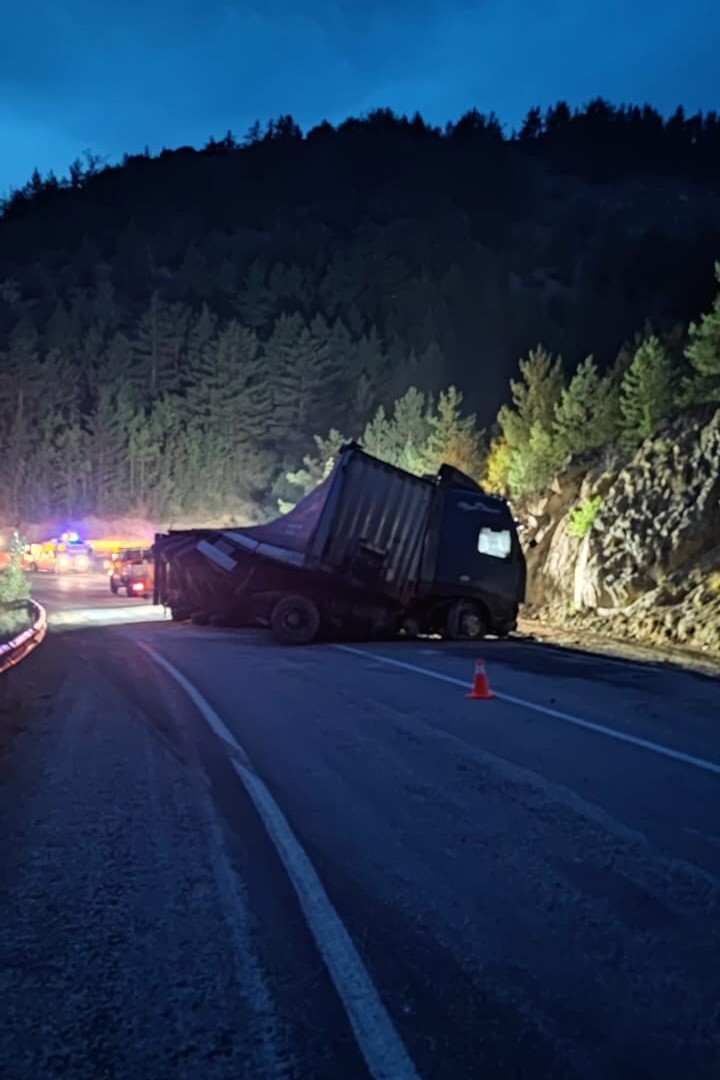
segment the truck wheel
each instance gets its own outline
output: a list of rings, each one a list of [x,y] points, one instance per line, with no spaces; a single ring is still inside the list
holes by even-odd
[[[482,609],[476,604],[471,601],[463,600],[457,600],[449,609],[446,622],[446,636],[451,640],[459,641],[476,640],[484,637],[488,630],[487,619]]]
[[[290,595],[282,598],[274,607],[271,616],[270,623],[273,635],[280,642],[284,644],[307,644],[314,640],[317,635],[320,625],[320,613],[315,603],[307,597],[296,595]]]

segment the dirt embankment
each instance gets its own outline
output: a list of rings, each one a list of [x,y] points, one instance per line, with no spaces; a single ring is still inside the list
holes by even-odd
[[[654,438],[645,442],[630,461],[618,466],[608,454],[579,461],[557,478],[547,495],[516,505],[515,512],[522,524],[528,562],[528,601],[525,612],[525,629],[534,625],[559,628],[570,634],[582,631],[620,641],[642,643],[720,660],[720,411],[697,411],[676,419]]]

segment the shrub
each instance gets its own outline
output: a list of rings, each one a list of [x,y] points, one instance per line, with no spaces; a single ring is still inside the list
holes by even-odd
[[[585,501],[582,505],[576,508],[571,512],[568,526],[568,530],[570,534],[580,539],[584,538],[591,528],[602,504],[602,496],[598,495]]]

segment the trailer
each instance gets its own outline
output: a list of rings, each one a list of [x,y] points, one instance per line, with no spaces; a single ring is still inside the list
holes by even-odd
[[[306,644],[319,637],[339,639],[393,636],[403,631],[412,634],[437,634],[457,640],[507,634],[515,628],[519,606],[525,595],[526,567],[513,518],[506,501],[486,493],[472,479],[444,464],[435,478],[419,478],[375,458],[353,443],[344,448],[331,474],[289,513],[262,526],[177,530],[155,536],[154,602],[169,608],[174,620],[221,625],[269,626],[277,640],[290,644]]]

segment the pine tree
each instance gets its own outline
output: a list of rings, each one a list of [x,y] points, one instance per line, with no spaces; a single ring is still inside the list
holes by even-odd
[[[177,398],[168,396],[155,401],[150,408],[144,423],[146,435],[144,462],[145,498],[142,507],[151,517],[165,518],[181,505],[188,492],[188,475],[191,470],[192,460],[185,451],[190,437]]]
[[[152,297],[150,306],[141,319],[133,343],[136,361],[140,368],[148,399],[152,400],[160,394],[178,389],[183,381],[183,356],[189,312],[182,304],[164,304],[156,292]]]
[[[315,435],[314,439],[316,447],[315,453],[306,455],[303,459],[303,465],[298,471],[286,473],[286,477],[288,484],[299,489],[300,495],[305,495],[316,488],[331,472],[339,456],[341,448],[350,441],[337,430],[332,428],[325,437]]]
[[[390,463],[396,463],[392,460],[396,454],[394,431],[391,421],[387,415],[384,406],[380,405],[372,418],[366,425],[362,437],[361,442],[365,450],[372,455]]]
[[[64,416],[69,422],[76,418],[81,407],[83,391],[82,374],[73,356],[58,348],[51,348],[44,355],[38,364],[38,377],[42,390],[42,403],[41,410],[44,415],[51,417],[58,414]]]
[[[129,462],[128,443],[135,413],[127,388],[122,384],[106,383],[100,385],[94,410],[88,422],[88,453],[92,464],[91,495],[93,508],[100,513],[110,513],[123,511],[129,507]]]
[[[78,418],[69,424],[63,417],[58,417],[53,425],[54,431],[52,442],[52,496],[55,513],[59,512],[69,517],[80,514],[88,509],[88,487],[91,469],[91,463],[88,452],[88,437]]]
[[[611,442],[617,429],[616,399],[608,407],[608,397],[613,397],[611,377],[601,377],[592,356],[588,356],[578,366],[568,386],[563,389],[559,401],[555,407],[554,433],[558,454],[571,457],[584,451],[599,448]]]
[[[246,325],[258,331],[263,330],[271,324],[276,307],[275,298],[271,292],[267,280],[268,275],[266,266],[258,260],[254,260],[248,267],[236,305],[236,309]]]
[[[213,353],[215,340],[218,330],[218,318],[210,309],[207,304],[203,304],[199,312],[192,317],[188,324],[185,351],[185,362],[183,368],[183,387],[193,386],[202,381],[208,369],[208,365],[212,366],[212,361],[208,359]]]
[[[376,327],[372,326],[367,333],[362,334],[355,344],[352,369],[356,374],[355,387],[355,419],[359,428],[365,424],[374,410],[382,402],[390,403],[391,395],[386,394],[390,376],[388,358]]]
[[[671,361],[661,341],[655,336],[651,336],[640,345],[635,354],[633,360],[622,381],[620,399],[620,409],[622,420],[623,440],[628,447],[634,447],[654,434],[662,422],[672,412],[674,401],[674,374]]]
[[[528,440],[523,446],[513,450],[508,471],[508,482],[510,493],[514,496],[542,491],[561,467],[562,458],[550,432],[540,422],[535,422],[531,428]]]
[[[110,340],[104,352],[104,360],[102,367],[105,379],[125,386],[133,401],[139,403],[144,399],[147,387],[146,374],[136,362],[136,357],[132,342],[123,332],[117,332]]]
[[[266,378],[257,338],[254,332],[233,321],[222,331],[217,340],[216,366],[205,388],[208,408],[206,430],[216,446],[217,490],[225,496],[231,496],[233,492],[253,493],[264,487],[268,480],[272,463],[266,447],[273,406],[271,389]]]
[[[50,316],[46,324],[43,336],[45,348],[56,348],[72,354],[79,345],[82,337],[82,326],[75,309],[69,310],[64,303],[59,302]]]
[[[380,406],[365,428],[361,441],[367,451],[380,459],[418,475],[428,471],[429,464],[427,443],[432,431],[430,419],[433,402],[415,387],[411,387],[394,402],[391,416],[387,415],[384,407]]]
[[[554,358],[539,344],[536,349],[530,351],[528,358],[520,361],[521,379],[510,381],[513,406],[505,406],[500,410],[499,421],[510,446],[514,448],[528,442],[532,426],[537,425],[550,433],[553,426],[555,407],[559,401],[564,385],[561,358]]]
[[[521,380],[511,380],[513,406],[503,406],[497,417],[509,449],[511,459],[508,471],[508,482],[513,495],[539,490],[547,484],[562,461],[562,452],[554,445],[553,428],[556,407],[559,403],[564,386],[561,358],[555,359],[539,345],[528,357],[520,362]]]
[[[40,368],[38,349],[38,337],[34,330],[22,326],[13,334],[7,354],[0,356],[0,452],[3,465],[3,482],[0,486],[0,499],[6,512],[14,523],[28,515],[28,481],[32,474],[35,451],[37,447],[44,389]]]
[[[482,441],[483,433],[478,431],[475,414],[463,415],[462,410],[463,395],[455,386],[451,386],[440,394],[436,408],[429,416],[430,432],[426,449],[427,472],[435,473],[443,463],[456,467],[478,482],[485,471],[486,454]]]
[[[540,108],[534,107],[529,110],[523,122],[520,133],[520,140],[524,143],[534,143],[540,138],[543,132],[543,122]]]
[[[691,323],[689,331],[689,342],[685,354],[693,369],[693,373],[685,382],[684,397],[690,403],[720,402],[720,293],[717,294],[711,312],[702,315],[699,323]],[[715,266],[716,279],[720,285],[720,261]]]
[[[344,373],[342,358],[335,355],[331,347],[332,336],[331,329],[323,317],[317,315],[308,328],[300,314],[280,317],[264,350],[268,373],[273,389],[273,411],[269,432],[276,445],[284,448],[288,465],[299,457],[298,453],[316,431],[326,423],[328,417],[342,408]]]

